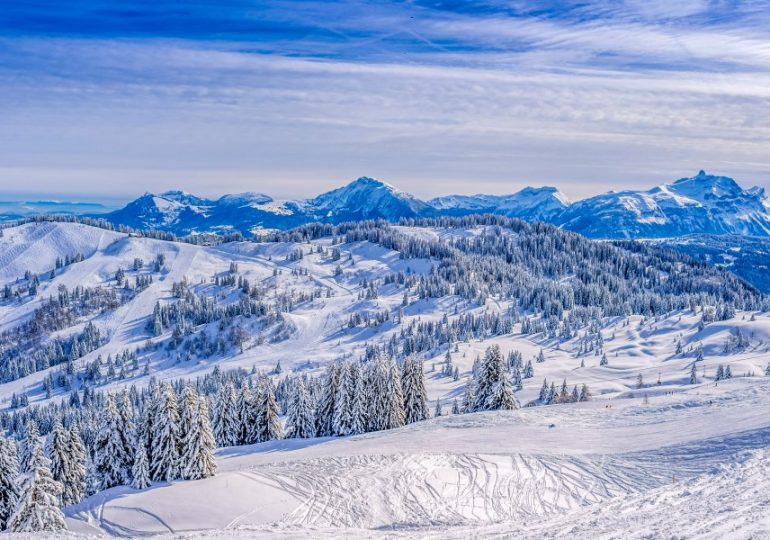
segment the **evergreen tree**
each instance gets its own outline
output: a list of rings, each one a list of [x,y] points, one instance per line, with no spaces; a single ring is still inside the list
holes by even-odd
[[[387,363],[387,369],[385,385],[383,392],[385,399],[385,424],[382,429],[393,429],[405,426],[404,399],[400,371],[395,361],[389,360]]]
[[[121,420],[115,404],[115,399],[113,393],[108,393],[105,400],[105,404],[101,419],[102,423],[95,442],[94,459],[95,470],[100,479],[100,489],[107,489],[111,487],[127,483],[129,479],[129,468],[130,458],[126,453],[126,449],[123,441],[124,435],[121,431]]]
[[[408,424],[424,420],[428,418],[427,402],[427,392],[425,387],[423,361],[411,356],[405,359],[402,368],[402,388],[404,399],[405,423]]]
[[[255,419],[255,423],[257,430],[257,442],[262,442],[279,439],[283,438],[283,432],[279,417],[279,410],[275,395],[275,390],[271,379],[265,377],[260,386],[260,399],[257,416]]]
[[[199,397],[197,401],[197,407],[193,415],[191,425],[185,434],[182,442],[181,467],[181,474],[183,478],[193,480],[204,478],[215,475],[216,465],[214,456],[215,442],[210,424],[207,403],[205,397]]]
[[[53,428],[46,440],[45,451],[45,455],[49,461],[49,468],[53,479],[60,483],[63,487],[68,480],[68,475],[71,468],[69,461],[69,445],[65,431],[59,419],[57,417]],[[60,505],[64,502],[60,500]]]
[[[16,505],[19,493],[18,490],[17,480],[19,473],[19,467],[17,457],[17,449],[13,440],[0,435],[0,530],[4,530]]]
[[[502,408],[515,408],[510,382],[508,378],[504,359],[499,346],[495,345],[487,348],[475,381],[473,410],[477,411]]]
[[[22,446],[22,450],[20,454],[20,468],[21,472],[26,472],[30,471],[30,463],[36,449],[41,448],[40,437],[37,424],[34,420],[29,419],[25,427],[25,437]]]
[[[310,438],[314,437],[316,432],[315,425],[315,417],[305,385],[302,378],[296,378],[295,383],[294,390],[288,412],[286,435],[287,438]]]
[[[327,368],[320,400],[316,409],[315,428],[316,426],[316,435],[320,437],[331,436],[335,434],[334,427],[334,419],[336,407],[336,397],[338,392],[339,382],[339,366],[335,363],[331,363]]]
[[[362,371],[359,365],[353,364],[351,366],[356,374],[353,377],[355,381],[354,391],[351,397],[352,406],[351,413],[351,434],[361,434],[366,432],[369,422],[368,415],[367,398],[369,394],[364,385],[364,380]],[[369,390],[376,391],[376,387]]]
[[[29,463],[29,470],[24,476],[23,481],[15,508],[8,522],[8,529],[13,532],[53,532],[67,530],[64,516],[59,507],[63,489],[60,483],[53,479],[49,466],[50,462],[43,454],[42,450],[39,445],[33,448]]]
[[[696,366],[694,362],[691,366],[689,381],[689,384],[697,384]]]
[[[218,400],[215,412],[213,426],[215,438],[219,446],[236,446],[239,442],[239,421],[236,406],[237,399],[234,387],[232,383],[228,382],[222,388],[218,395]]]
[[[179,427],[180,421],[176,396],[170,384],[164,383],[158,395],[159,401],[155,407],[155,416],[153,420],[153,445],[151,453],[152,459],[150,463],[150,476],[153,481],[170,481],[179,477]]]
[[[69,457],[68,462],[67,479],[64,483],[63,504],[67,506],[79,503],[83,499],[85,494],[87,454],[80,434],[80,430],[77,423],[74,421],[70,427],[67,437],[68,441],[68,451]]]
[[[138,443],[136,449],[132,471],[132,476],[131,487],[140,490],[145,489],[151,485],[150,480],[149,464],[146,449],[144,444]]]
[[[333,421],[333,434],[337,436],[346,436],[351,434],[353,429],[353,396],[356,390],[357,384],[355,377],[356,371],[352,370],[350,362],[343,362],[340,367],[339,374],[339,384],[335,401],[335,405]]]

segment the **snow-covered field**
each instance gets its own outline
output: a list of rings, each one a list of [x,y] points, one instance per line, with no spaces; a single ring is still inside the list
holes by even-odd
[[[440,373],[446,347],[425,354],[426,380],[431,412],[439,399],[445,416],[393,430],[343,438],[284,440],[218,450],[218,475],[203,480],[156,484],[143,492],[118,486],[65,510],[71,532],[127,536],[160,535],[194,537],[505,538],[770,538],[770,378],[763,375],[770,359],[770,318],[767,313],[737,312],[734,318],[699,327],[700,315],[687,310],[658,317],[606,318],[601,329],[608,365],[600,366],[600,355],[576,355],[583,333],[565,342],[519,332],[458,344],[451,356],[460,373],[457,381]],[[363,356],[367,344],[385,343],[402,328],[393,318],[377,326],[348,328],[348,316],[363,311],[397,313],[405,291],[392,284],[379,287],[377,298],[363,298],[361,284],[395,272],[426,274],[433,266],[429,259],[401,259],[398,253],[367,242],[340,243],[341,259],[332,260],[330,238],[306,243],[234,243],[208,247],[135,237],[76,224],[40,223],[6,229],[0,240],[0,286],[16,281],[27,269],[41,276],[37,297],[0,302],[0,331],[15,328],[62,285],[67,287],[107,285],[120,267],[128,271],[137,257],[148,263],[163,254],[166,266],[128,302],[93,319],[108,342],[76,362],[78,368],[101,356],[141,348],[152,375],[160,379],[190,378],[210,372],[215,366],[270,371],[280,362],[284,373],[320,374],[329,361]],[[153,338],[146,329],[157,300],[171,300],[171,284],[185,279],[194,290],[228,301],[236,293],[212,283],[213,276],[226,274],[233,261],[240,275],[263,286],[270,302],[282,294],[323,292],[285,313],[289,337],[277,341],[252,339],[240,350],[189,359],[147,345],[168,339],[170,331]],[[460,399],[475,358],[492,344],[521,353],[524,363],[543,352],[546,362],[534,364],[535,373],[515,395],[522,405],[536,399],[543,381],[589,386],[594,398],[586,403],[530,407],[517,410],[449,415],[452,400]],[[491,296],[481,307],[455,296],[421,300],[412,293],[401,324],[469,313],[503,313],[510,305]],[[34,405],[68,396],[62,389],[47,397],[41,383],[54,367],[0,385],[0,408],[7,408],[12,394],[27,394]],[[422,239],[473,236],[477,231],[403,228],[399,230]],[[101,388],[148,384],[149,377],[140,372],[103,383]],[[48,279],[57,258],[77,253],[86,257]],[[705,359],[697,364],[695,385],[691,383],[692,350],[701,346]],[[713,380],[718,365],[729,365],[735,378],[717,383]],[[724,351],[738,329],[746,343],[737,350]],[[286,258],[299,248],[305,255],[297,261]],[[59,335],[82,328],[84,320]]]
[[[283,537],[403,537],[458,538],[466,536],[528,537],[672,538],[763,538],[770,535],[770,455],[770,381],[734,380],[648,400],[626,399],[572,406],[559,406],[443,417],[397,430],[348,438],[277,442],[219,450],[220,474],[207,480],[160,485],[144,492],[118,487],[68,510],[70,528],[80,533],[103,532],[122,535],[199,532],[191,537],[265,537],[276,533]]]

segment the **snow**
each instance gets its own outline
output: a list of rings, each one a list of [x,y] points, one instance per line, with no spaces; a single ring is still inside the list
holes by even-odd
[[[762,532],[762,523],[744,516],[762,518],[767,533],[770,478],[765,451],[770,439],[770,381],[735,380],[668,396],[655,397],[646,406],[639,398],[614,401],[609,410],[602,402],[443,417],[396,430],[340,439],[289,440],[219,450],[219,475],[206,480],[159,485],[143,492],[120,487],[93,497],[67,511],[70,529],[82,533],[140,534],[208,530],[193,537],[233,537],[275,534],[303,537],[372,536],[436,537],[495,536],[526,532],[526,538],[574,529],[579,539],[596,531],[616,538],[681,532],[678,527],[687,526],[702,537],[717,538],[738,528]],[[708,521],[697,511],[704,504],[716,512]],[[670,513],[672,503],[681,511]]]
[[[547,362],[535,364],[535,374],[515,396],[524,404],[536,397],[543,380],[589,386],[594,396],[591,402],[442,417],[391,431],[341,438],[286,440],[218,450],[218,475],[204,480],[156,484],[143,492],[124,487],[110,489],[66,510],[69,527],[77,533],[133,536],[155,534],[195,538],[280,537],[313,538],[346,536],[360,538],[560,537],[633,538],[681,535],[690,538],[768,538],[770,415],[770,377],[741,377],[745,373],[764,374],[770,348],[770,316],[739,311],[735,318],[698,329],[699,315],[687,311],[645,321],[638,317],[605,319],[602,333],[609,366],[599,366],[599,356],[584,356],[585,368],[574,355],[579,343],[575,338],[559,345],[540,336],[514,334],[460,344],[451,357],[461,373],[460,381],[439,375],[445,349],[433,351],[425,361],[430,411],[440,398],[446,415],[461,390],[475,358],[495,343],[503,352],[520,351],[525,362],[543,350]],[[148,339],[144,326],[157,300],[169,298],[172,283],[186,278],[194,289],[216,295],[225,294],[210,282],[213,275],[226,272],[231,261],[238,262],[239,273],[273,293],[327,289],[334,293],[300,305],[286,316],[292,329],[289,339],[199,361],[176,363],[159,352],[149,354],[153,374],[162,380],[200,376],[217,366],[270,369],[280,360],[285,372],[318,374],[329,361],[362,355],[366,343],[384,342],[400,329],[392,320],[378,327],[347,328],[347,316],[360,310],[399,309],[404,290],[383,286],[376,300],[359,299],[359,282],[394,272],[428,273],[435,261],[400,258],[397,253],[366,242],[340,244],[342,261],[307,251],[316,246],[331,247],[329,238],[308,244],[239,242],[210,247],[140,238],[70,223],[37,223],[6,229],[0,241],[0,285],[15,280],[28,268],[42,275],[39,298],[0,306],[0,330],[15,326],[60,285],[105,285],[119,267],[129,269],[137,256],[148,264],[162,253],[167,269],[130,302],[94,321],[109,337],[107,344],[76,362],[78,367],[96,357],[142,346]],[[491,298],[481,307],[455,297],[411,301],[404,309],[407,320],[438,320],[445,314],[506,310],[509,304]],[[40,385],[48,370],[0,386],[0,407],[5,407],[12,392],[28,392],[33,403],[46,401]],[[429,238],[479,235],[484,228],[445,230],[399,226],[401,232]],[[706,358],[697,364],[698,384],[688,384],[692,355],[675,355],[677,340],[686,348],[702,346]],[[47,279],[56,257],[79,252],[87,257]],[[745,349],[724,353],[724,343],[739,329],[749,342]],[[737,378],[715,384],[712,380],[718,364],[730,365]],[[138,376],[108,385],[147,384],[147,377]],[[285,257],[300,247],[305,256],[290,263]],[[636,388],[637,375],[643,374],[645,388]],[[334,276],[339,262],[346,262],[341,276]],[[292,274],[297,267],[307,271],[307,275]]]

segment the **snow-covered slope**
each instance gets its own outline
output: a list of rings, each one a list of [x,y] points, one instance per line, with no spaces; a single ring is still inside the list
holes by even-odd
[[[368,219],[384,219],[390,221],[396,221],[401,218],[408,218],[431,215],[434,211],[429,205],[404,192],[398,190],[391,185],[368,177],[362,177],[345,186],[320,195],[308,202],[308,208],[315,218],[322,221],[338,222]]]
[[[549,537],[571,530],[570,537],[648,538],[689,532],[688,537],[715,538],[768,534],[770,417],[763,413],[770,405],[770,381],[733,380],[717,387],[707,384],[677,395],[661,395],[644,403],[642,398],[593,402],[584,406],[532,408],[518,411],[443,417],[397,430],[348,438],[277,442],[219,450],[219,475],[202,481],[163,484],[144,492],[117,487],[68,510],[70,529],[83,533],[106,532],[112,534],[193,533],[193,537],[366,537],[378,538]]]
[[[449,215],[462,215],[478,213],[487,213],[496,214],[519,218],[528,221],[550,221],[560,214],[570,203],[565,195],[553,187],[546,187],[536,188],[528,187],[512,195],[454,195],[438,197],[427,202],[442,213]]]
[[[674,237],[689,234],[724,234],[728,233],[761,236],[770,236],[770,220],[764,191],[760,189],[743,190],[732,178],[709,175],[701,171],[698,175],[662,185],[646,191],[630,191],[612,192],[576,202],[568,207],[556,220],[559,225],[590,237],[607,238],[627,238]]]
[[[236,242],[207,246],[157,240],[70,223],[31,223],[6,229],[0,240],[0,286],[22,284],[26,269],[41,276],[37,295],[0,300],[0,332],[10,331],[27,321],[48,297],[79,286],[120,290],[114,276],[123,269],[130,289],[122,304],[88,313],[55,332],[62,339],[92,321],[106,340],[71,364],[76,375],[46,395],[45,380],[62,372],[63,363],[0,383],[0,412],[8,414],[11,394],[27,396],[32,407],[68,399],[72,390],[82,390],[82,371],[97,358],[136,350],[141,369],[111,376],[107,371],[87,384],[94,390],[148,385],[150,377],[175,381],[235,368],[266,373],[277,383],[285,377],[318,376],[331,361],[364,358],[368,349],[411,340],[429,345],[421,349],[430,411],[441,405],[444,416],[394,430],[347,437],[284,440],[218,450],[219,474],[206,480],[157,483],[143,492],[120,486],[97,494],[65,510],[72,531],[129,536],[158,534],[224,538],[237,537],[522,537],[629,538],[684,534],[709,538],[762,536],[767,530],[767,449],[770,444],[770,378],[765,376],[770,345],[770,317],[767,312],[738,310],[714,321],[715,309],[696,303],[736,297],[745,306],[763,299],[726,273],[671,258],[642,255],[547,227],[483,225],[460,227],[450,219],[447,228],[412,226],[368,228],[364,232],[315,237],[299,231],[264,242]],[[461,401],[476,358],[493,344],[533,362],[534,373],[514,395],[521,404],[536,404],[543,380],[591,387],[590,402],[526,407],[515,411],[449,415],[454,399]],[[178,285],[221,306],[243,303],[243,279],[267,306],[284,305],[280,317],[235,316],[188,326],[178,345],[169,326],[155,336],[150,324],[155,306],[180,303]],[[589,300],[598,306],[605,295],[630,287],[636,271],[646,276],[632,288],[647,295],[639,305],[629,296],[627,305],[658,310],[652,315],[581,316],[573,302]],[[451,337],[451,356],[458,378],[441,373],[448,345],[444,326],[472,316],[480,319],[472,338]],[[524,331],[525,324],[542,321],[544,312],[558,313],[561,300],[571,307],[554,320],[573,323],[572,331]],[[497,255],[472,251],[497,240],[519,248],[512,263],[495,263]],[[544,309],[527,309],[508,331],[494,329],[493,319],[530,302]],[[665,310],[682,288],[692,286],[694,306]],[[82,252],[84,259],[49,273],[58,257]],[[242,350],[227,341],[237,325],[248,330]],[[730,366],[734,379],[714,381],[719,366]],[[388,241],[402,253],[373,241],[393,231],[399,234]],[[470,252],[467,258],[439,248],[434,242]],[[445,290],[440,279],[445,271],[458,288]],[[136,279],[153,277],[144,288],[131,289]],[[221,337],[224,349],[202,350]],[[595,275],[599,263],[608,273]]]

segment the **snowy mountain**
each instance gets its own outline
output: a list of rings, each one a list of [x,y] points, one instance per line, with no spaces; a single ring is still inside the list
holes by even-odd
[[[554,187],[546,187],[536,188],[528,187],[516,193],[509,195],[453,195],[434,198],[427,202],[439,212],[446,215],[463,215],[483,213],[495,214],[518,218],[527,221],[551,221],[561,214],[570,204],[568,198]]]
[[[743,189],[730,177],[708,175],[701,170],[695,177],[680,179],[670,184],[661,185],[646,191],[631,191],[611,192],[579,201],[569,206],[553,221],[563,227],[593,238],[649,238],[672,237],[690,234],[740,234],[758,236],[770,236],[770,216],[764,191],[760,188]]]
[[[276,200],[262,193],[226,195],[217,200],[202,199],[182,192],[168,192],[157,195],[146,194],[120,210],[104,215],[111,223],[142,229],[157,229],[183,235],[194,233],[237,231],[247,234],[257,231],[283,230],[312,222],[336,223],[364,219],[382,219],[393,222],[403,218],[453,216],[486,213],[514,217],[528,221],[545,221],[593,238],[665,238],[690,234],[770,236],[770,212],[764,190],[757,187],[743,189],[730,177],[708,175],[702,171],[694,177],[685,178],[644,191],[609,192],[572,203],[555,187],[527,188],[510,195],[450,195],[423,201],[388,184],[371,178],[362,177],[345,186],[306,200]]]
[[[550,225],[534,226],[515,219],[464,216],[396,225],[371,221],[324,227],[307,226],[246,241],[201,245],[160,239],[72,222],[42,221],[4,227],[0,236],[0,485],[30,486],[52,495],[51,476],[67,485],[64,509],[24,487],[17,495],[24,505],[46,505],[45,516],[77,533],[132,536],[184,534],[192,538],[319,537],[425,538],[509,537],[538,538],[564,529],[583,539],[597,526],[610,537],[657,537],[656,531],[698,533],[697,517],[721,509],[701,537],[762,536],[768,499],[767,444],[770,436],[769,299],[724,270],[650,244],[594,241]],[[237,208],[275,203],[262,195],[248,193],[229,200]],[[14,472],[17,445],[23,470]],[[677,512],[660,512],[673,503],[682,506]],[[74,439],[84,450],[70,452]]]
[[[396,221],[402,218],[410,218],[433,215],[434,209],[428,204],[384,182],[366,177],[362,177],[345,186],[325,193],[307,202],[308,212],[320,221],[340,222],[367,219],[384,219],[388,221]]]

